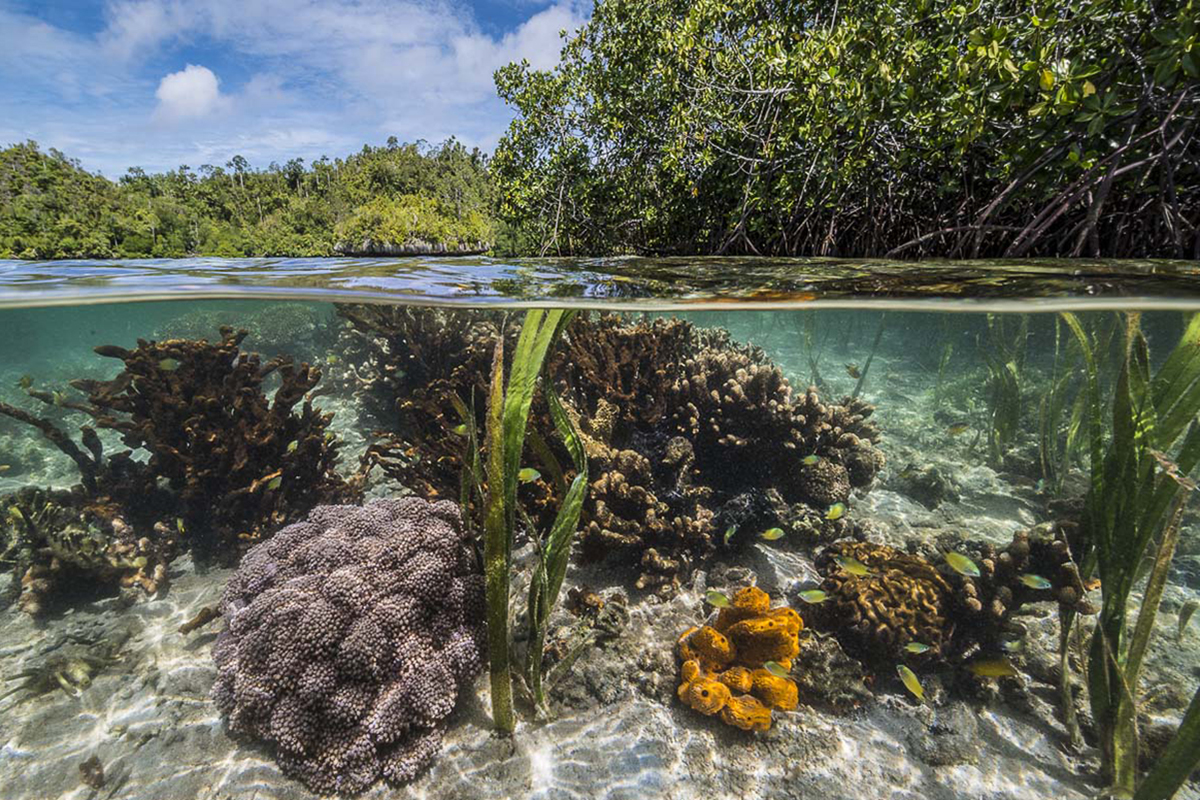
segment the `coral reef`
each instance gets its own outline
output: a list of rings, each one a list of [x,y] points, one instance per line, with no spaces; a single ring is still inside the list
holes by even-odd
[[[359,793],[381,777],[397,783],[413,779],[438,754],[445,724],[460,692],[480,668],[483,649],[483,583],[454,503],[408,499],[375,501],[365,506],[319,506],[304,522],[293,524],[248,551],[226,588],[219,607],[228,624],[212,648],[218,674],[211,696],[232,730],[272,742],[280,768],[318,792]]]
[[[724,723],[749,731],[767,731],[772,723],[771,709],[790,711],[798,707],[798,688],[794,680],[769,672],[764,666],[772,661],[784,670],[790,670],[792,661],[800,653],[799,636],[804,621],[788,606],[771,609],[768,595],[752,585],[738,591],[727,607],[721,609],[712,625],[689,628],[678,640],[681,682],[677,692],[679,699],[692,708],[709,716],[719,714]]]
[[[63,589],[99,585],[139,588],[153,595],[167,583],[167,565],[174,554],[175,542],[169,530],[158,531],[152,536],[138,536],[127,520],[110,507],[92,504],[82,491],[46,491],[30,487],[0,499],[0,561],[14,565],[9,601],[16,599],[20,609],[34,616],[47,609],[51,597]]]
[[[919,658],[923,659],[958,658],[982,649],[996,649],[1003,636],[1021,632],[1011,617],[1026,602],[1055,599],[1062,607],[1083,614],[1095,614],[1097,609],[1086,600],[1086,588],[1071,557],[1066,539],[1049,524],[1017,533],[1002,552],[987,543],[968,549],[980,574],[976,577],[959,573],[942,558],[937,563],[921,556],[866,542],[841,541],[827,547],[816,560],[829,601],[815,607],[810,622],[816,627],[832,631],[849,650],[873,659]],[[866,574],[853,574],[838,559],[853,559],[866,567]],[[905,652],[906,644],[928,645],[929,650],[916,654]],[[1048,586],[1037,589],[1024,581],[1044,577]]]
[[[726,331],[701,329],[683,320],[627,320],[614,315],[578,315],[565,330],[559,347],[547,359],[547,373],[581,432],[594,476],[582,516],[580,542],[585,557],[618,559],[639,567],[638,588],[668,595],[720,546],[741,547],[765,528],[779,525],[806,537],[828,540],[850,534],[855,526],[847,517],[826,519],[829,507],[870,486],[884,462],[868,403],[848,398],[836,404],[822,400],[813,388],[798,394],[760,349],[734,344]],[[341,306],[338,311],[351,323],[364,366],[355,370],[356,384],[380,420],[395,427],[369,450],[370,461],[400,481],[429,496],[457,496],[464,448],[453,406],[455,398],[475,408],[477,424],[482,424],[482,404],[498,320],[490,317],[416,308]],[[545,410],[535,404],[531,427],[529,462],[544,466],[543,475],[556,474],[536,444],[555,440]],[[559,489],[551,479],[522,486],[521,498],[538,523]]]
[[[69,493],[25,494],[10,498],[5,548],[20,552],[14,561],[23,590],[21,607],[33,614],[43,609],[45,598],[70,575],[91,582],[137,585],[152,593],[166,580],[166,565],[178,545],[227,556],[323,502],[354,500],[362,493],[360,481],[344,481],[336,471],[338,444],[327,428],[331,415],[319,413],[305,397],[320,379],[320,371],[281,356],[265,362],[238,347],[247,333],[224,328],[220,343],[197,340],[140,341],[133,351],[111,345],[95,348],[99,355],[120,359],[124,367],[112,380],[75,380],[70,384],[86,396],[82,400],[26,386],[29,397],[57,410],[87,414],[93,425],[82,425],[79,445],[53,420],[1,402],[0,413],[34,427],[77,464],[82,483]],[[106,454],[98,430],[112,430],[129,450]],[[267,380],[279,383],[271,397],[263,389]],[[138,449],[150,453],[146,461],[133,456]]]

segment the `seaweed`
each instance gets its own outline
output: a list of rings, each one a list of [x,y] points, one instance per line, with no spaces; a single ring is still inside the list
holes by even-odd
[[[1112,400],[1110,437],[1106,443],[1102,423],[1096,345],[1072,314],[1061,315],[1083,350],[1087,372],[1086,388],[1091,481],[1079,532],[1085,576],[1094,568],[1100,575],[1103,607],[1091,637],[1087,675],[1092,714],[1099,732],[1103,778],[1113,791],[1131,796],[1137,788],[1138,738],[1137,701],[1140,672],[1177,538],[1181,516],[1195,484],[1188,476],[1200,463],[1200,425],[1195,421],[1200,409],[1200,316],[1193,316],[1177,345],[1152,377],[1149,348],[1136,313],[1125,314],[1123,357]],[[1139,575],[1148,563],[1149,579],[1136,622],[1129,627],[1129,596]],[[1180,729],[1180,737],[1194,736],[1195,721]],[[1193,769],[1200,750],[1190,749]],[[1155,784],[1162,786],[1167,780],[1160,771]],[[1167,747],[1174,754],[1184,753],[1173,743]],[[1064,619],[1064,640],[1072,618]]]

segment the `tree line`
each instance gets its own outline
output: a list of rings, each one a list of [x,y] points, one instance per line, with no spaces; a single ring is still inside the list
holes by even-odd
[[[487,155],[452,139],[437,146],[401,144],[392,138],[382,147],[367,146],[345,159],[322,158],[306,165],[301,158],[256,170],[240,155],[221,166],[204,164],[197,171],[186,165],[155,175],[134,166],[116,182],[83,170],[79,162],[54,149],[43,153],[34,141],[0,150],[0,258],[80,258],[218,256],[325,256],[375,243],[420,244],[474,250],[495,242],[494,190],[489,174]]]
[[[71,159],[28,143],[0,152],[0,256],[328,255],[364,242],[421,242],[470,249],[493,243],[500,254],[558,255],[655,254],[744,254],[921,258],[1055,256],[1200,258],[1200,9],[1190,0],[598,0],[588,23],[566,38],[558,66],[544,71],[516,62],[497,71],[494,82],[515,115],[492,157],[452,140],[435,147],[394,142],[341,159],[250,168],[244,159],[151,175],[133,168],[115,184],[85,172]]]
[[[491,164],[500,193],[500,214],[528,251],[545,254],[628,252],[784,254],[844,256],[1129,256],[1200,257],[1200,156],[1196,135],[1200,106],[1200,10],[1192,0],[605,0],[596,4],[591,20],[567,41],[558,67],[543,72],[515,63],[497,72],[497,90],[517,113]]]

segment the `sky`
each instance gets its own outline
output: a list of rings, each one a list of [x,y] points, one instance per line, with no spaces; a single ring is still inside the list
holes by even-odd
[[[591,9],[588,0],[111,0],[0,0],[0,147],[32,139],[80,160],[84,167],[115,179],[133,165],[151,171],[207,164],[222,165],[239,154],[257,168],[294,158],[338,157],[387,140],[439,142],[453,135],[467,145],[492,150],[513,114],[496,96],[491,74],[499,66],[523,58],[539,69],[555,65],[563,42],[559,31],[577,29]]]

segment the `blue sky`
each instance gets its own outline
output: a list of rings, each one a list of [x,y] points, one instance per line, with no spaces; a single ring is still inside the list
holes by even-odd
[[[492,149],[512,115],[495,96],[491,74],[499,65],[523,58],[544,69],[556,63],[562,43],[559,32],[581,25],[591,5],[584,0],[478,0],[472,3],[434,0],[0,0],[0,146],[31,139],[80,159],[85,167],[116,179],[131,165],[157,171],[181,165],[223,164],[238,153],[258,167],[295,157],[344,156],[366,143],[381,144],[392,134],[402,141],[440,141],[454,134],[468,145]]]

